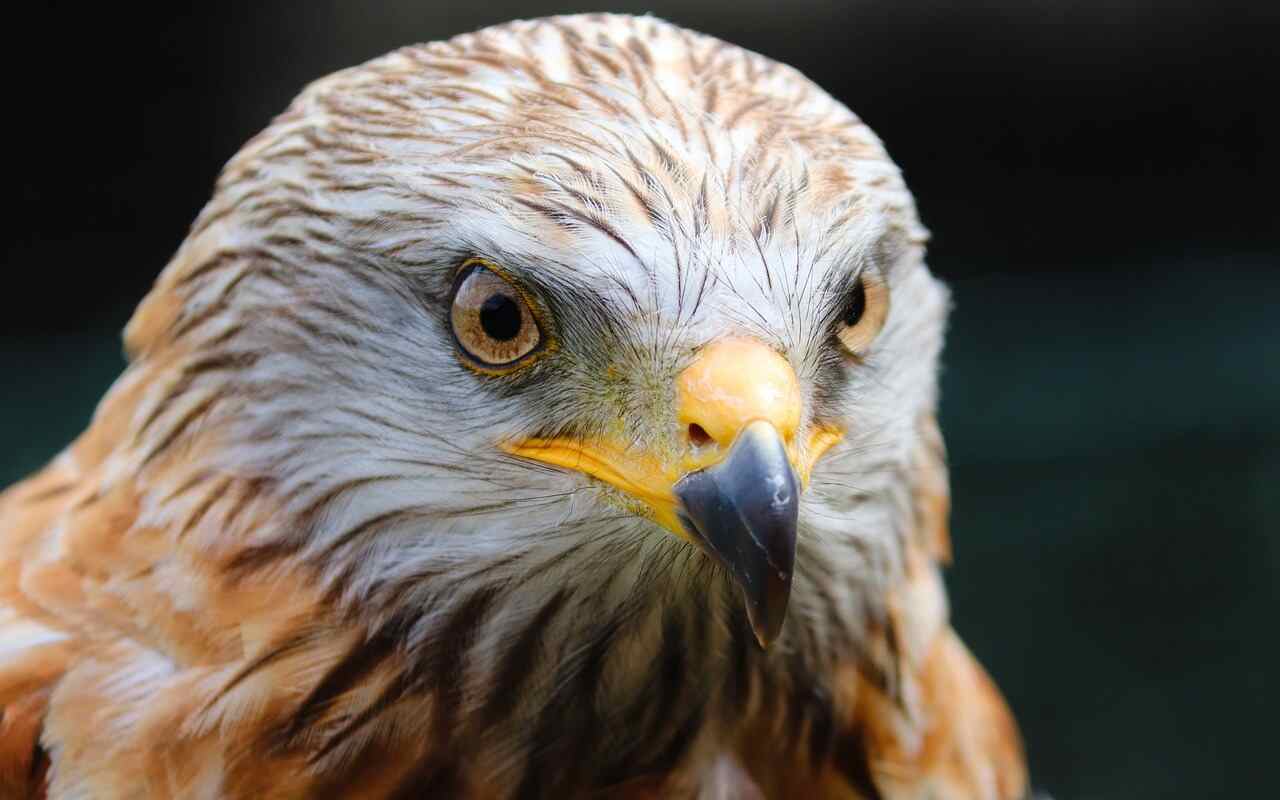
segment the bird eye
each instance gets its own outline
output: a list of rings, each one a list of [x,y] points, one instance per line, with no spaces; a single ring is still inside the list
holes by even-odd
[[[848,294],[836,324],[836,336],[848,354],[861,357],[883,327],[889,311],[887,287],[880,281],[870,276],[865,275],[860,277]]]
[[[517,366],[540,348],[544,338],[537,319],[523,293],[512,284],[480,262],[473,260],[463,265],[456,281],[450,313],[450,324],[461,353],[474,366],[486,372],[504,372]]]

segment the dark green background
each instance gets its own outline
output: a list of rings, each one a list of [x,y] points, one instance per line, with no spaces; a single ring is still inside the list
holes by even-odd
[[[956,625],[1007,693],[1025,731],[1036,782],[1059,798],[1269,797],[1278,699],[1269,679],[1279,665],[1274,618],[1279,602],[1280,367],[1280,238],[1277,231],[1276,4],[1047,2],[961,5],[927,1],[775,4],[705,0],[647,5],[656,13],[793,63],[851,105],[882,135],[916,191],[926,223],[936,232],[930,261],[953,288],[956,306],[943,377],[943,425],[951,451],[957,565],[948,573]],[[82,429],[97,399],[122,368],[118,331],[201,207],[219,165],[310,79],[409,42],[434,39],[512,17],[575,9],[505,3],[472,8],[420,2],[206,5],[200,12],[106,12],[88,19],[80,9],[55,4],[4,53],[10,73],[6,186],[16,205],[3,249],[8,291],[0,294],[0,373],[6,376],[0,427],[0,483],[12,482],[44,462]]]

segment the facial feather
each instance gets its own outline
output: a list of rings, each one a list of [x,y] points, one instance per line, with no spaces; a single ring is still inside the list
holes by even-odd
[[[239,718],[276,716],[264,741],[321,776],[406,736],[427,749],[402,780],[445,775],[450,757],[482,764],[502,796],[617,783],[709,760],[751,722],[810,743],[815,763],[827,757],[846,709],[833,676],[852,661],[887,687],[898,679],[869,640],[893,621],[888,599],[918,524],[913,486],[922,420],[932,414],[947,295],[923,265],[924,233],[900,175],[878,140],[858,118],[789,67],[657,20],[604,15],[521,22],[398,52],[316,82],[226,166],[212,199],[125,333],[133,364],[104,406],[123,420],[93,468],[104,486],[127,479],[140,499],[134,523],[181,543],[182,558],[154,572],[176,611],[195,611],[214,593],[304,583],[314,618],[244,627],[223,647],[219,681],[190,735],[208,736]],[[671,413],[675,378],[703,346],[723,335],[748,335],[784,355],[800,383],[804,430],[838,423],[846,437],[819,462],[802,504],[791,612],[775,649],[759,651],[724,571],[693,545],[664,532],[616,488],[504,454],[499,442],[536,435],[613,433],[637,450],[661,451],[681,430]],[[455,357],[446,304],[458,265],[480,255],[528,284],[548,306],[556,351],[518,375],[481,377]],[[829,331],[847,287],[862,274],[884,281],[893,300],[887,324],[865,359],[840,358]],[[136,672],[123,698],[168,679],[156,669]],[[288,675],[290,703],[267,701],[273,674]],[[182,585],[189,563],[199,564],[200,584]]]

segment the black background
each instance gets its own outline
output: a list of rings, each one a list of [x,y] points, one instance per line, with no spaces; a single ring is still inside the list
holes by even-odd
[[[956,626],[1000,682],[1022,722],[1036,781],[1062,799],[1271,796],[1277,697],[1268,680],[1280,665],[1273,618],[1280,605],[1280,455],[1280,214],[1277,210],[1280,3],[1082,1],[964,4],[924,0],[866,0],[858,4],[701,0],[612,5],[609,10],[648,11],[792,63],[852,107],[882,136],[914,190],[933,239],[930,263],[953,287],[956,303],[944,374],[943,425],[951,448],[957,564],[948,574]],[[407,43],[440,38],[518,16],[598,9],[528,3],[332,2],[200,3],[190,9],[95,11],[55,3],[6,25],[2,187],[11,204],[2,245],[6,291],[0,293],[0,485],[17,479],[52,456],[83,427],[97,399],[122,367],[117,331],[181,240],[223,163],[308,81]]]

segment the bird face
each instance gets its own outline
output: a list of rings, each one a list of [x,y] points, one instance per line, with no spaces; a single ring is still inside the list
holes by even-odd
[[[487,56],[433,67],[404,52],[316,83],[227,166],[214,197],[127,335],[134,352],[237,368],[197,368],[184,393],[209,388],[218,399],[202,409],[201,430],[217,432],[216,467],[269,488],[283,510],[268,525],[209,534],[243,549],[233,560],[254,566],[286,557],[310,567],[347,606],[377,616],[414,608],[426,637],[444,607],[495,586],[515,625],[549,593],[572,589],[578,611],[556,624],[589,628],[591,608],[603,619],[691,603],[722,621],[741,615],[761,646],[791,632],[810,642],[832,641],[824,625],[860,630],[878,607],[911,522],[909,466],[921,419],[932,411],[946,294],[922,263],[924,234],[900,177],[873,135],[853,115],[792,72],[751,83],[755,68],[783,69],[748,54],[724,68],[724,95],[688,75],[682,43],[648,52],[665,100],[623,74],[556,83]],[[444,79],[462,69],[466,84]]]
[[[671,533],[702,548],[731,575],[740,588],[755,636],[763,647],[777,635],[784,618],[792,578],[800,496],[816,461],[845,434],[843,420],[802,424],[806,403],[796,371],[785,353],[758,338],[727,325],[710,328],[710,341],[670,339],[656,364],[636,364],[625,358],[610,362],[596,380],[603,382],[646,368],[672,378],[657,385],[644,435],[619,414],[616,422],[590,431],[518,437],[498,445],[511,455],[581,474],[619,492],[621,504]],[[518,286],[496,266],[474,258],[464,263],[453,296],[450,317],[460,358],[483,375],[510,375],[548,353],[560,354],[551,316],[528,288]],[[867,274],[857,276],[830,326],[828,346],[843,349],[845,358],[856,358],[874,339],[886,317],[887,294],[880,283],[868,295]],[[616,320],[622,328],[636,320]],[[604,394],[578,387],[585,394]]]
[[[722,229],[670,245],[671,228],[658,228],[649,216],[624,213],[561,230],[570,177],[545,164],[521,171],[537,175],[538,192],[508,174],[504,205],[536,209],[524,215],[471,209],[489,222],[453,221],[455,262],[432,265],[428,281],[442,346],[434,356],[449,392],[475,403],[467,414],[499,422],[466,439],[477,464],[502,459],[503,486],[530,491],[574,532],[571,546],[586,551],[630,541],[640,554],[693,549],[733,580],[757,642],[766,647],[782,630],[791,591],[798,537],[819,553],[825,544],[811,520],[821,512],[812,496],[845,488],[852,460],[846,450],[843,470],[823,476],[825,457],[851,438],[862,458],[893,460],[896,450],[909,446],[912,412],[928,401],[929,382],[907,388],[885,355],[930,329],[889,333],[892,280],[921,311],[936,303],[936,287],[918,263],[896,263],[885,219],[869,211],[823,239],[817,232],[846,206],[806,208],[814,199],[796,196],[788,236],[763,234],[750,222],[760,209],[723,198]],[[565,538],[544,513],[504,518],[505,539]],[[693,198],[683,207],[672,203],[665,213],[699,226]],[[446,418],[429,424],[444,432],[468,427]],[[916,343],[927,362],[936,348],[926,337]],[[611,187],[595,185],[602,204]]]
[[[932,412],[946,294],[923,265],[924,234],[897,168],[859,119],[791,68],[652,18],[593,15],[518,22],[396,52],[316,82],[226,166],[211,200],[125,331],[131,364],[103,400],[89,430],[44,472],[0,498],[0,639],[17,637],[0,668],[0,700],[18,712],[9,773],[36,790],[48,764],[51,794],[336,796],[346,794],[509,796],[985,795],[1017,796],[1022,774],[1014,727],[984,676],[948,628],[937,560],[946,559],[946,470]]]

